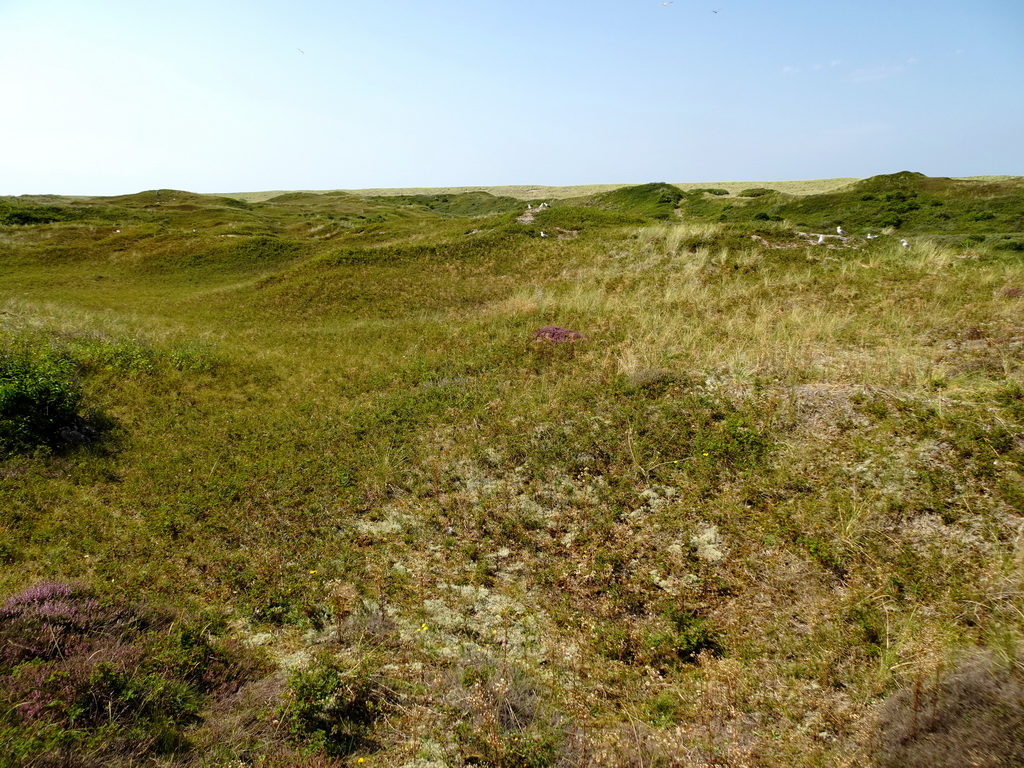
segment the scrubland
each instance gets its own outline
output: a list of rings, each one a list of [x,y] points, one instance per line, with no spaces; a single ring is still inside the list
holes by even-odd
[[[291,193],[256,201],[163,190],[116,198],[0,200],[0,734],[2,766],[618,766],[1016,766],[1024,756],[1024,611],[1024,188],[1018,179],[938,180],[904,172],[811,193],[655,184],[528,199],[479,191],[393,194]],[[558,344],[534,334],[549,325],[582,335]]]

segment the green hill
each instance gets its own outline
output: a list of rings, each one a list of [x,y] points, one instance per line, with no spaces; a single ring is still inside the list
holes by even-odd
[[[677,187],[663,183],[653,183],[642,185],[625,187],[591,197],[593,203],[628,213],[636,214],[654,219],[669,219],[683,197],[683,192]]]

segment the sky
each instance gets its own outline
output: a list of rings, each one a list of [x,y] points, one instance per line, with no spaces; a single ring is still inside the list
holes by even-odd
[[[1024,3],[1019,0],[674,0],[303,0],[174,0],[0,0],[0,194],[116,195],[166,187],[210,194],[267,190],[762,181],[855,177],[909,170],[932,176],[1024,175]]]

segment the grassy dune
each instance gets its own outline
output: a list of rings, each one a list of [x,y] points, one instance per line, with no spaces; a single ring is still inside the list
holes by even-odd
[[[0,447],[0,642],[0,738],[14,746],[0,764],[224,766],[772,766],[1012,764],[1021,757],[1022,506],[1024,502],[1024,208],[1012,179],[947,183],[899,174],[854,184],[843,178],[813,189],[759,184],[637,187],[371,191],[212,197],[164,190],[119,198],[0,202]],[[583,336],[557,344],[534,335],[552,324]],[[902,222],[874,239],[864,237],[896,205]],[[553,201],[528,217],[519,198]]]
[[[559,186],[525,185],[482,187],[387,188],[344,190],[352,194],[364,196],[385,196],[418,194],[431,195],[459,194],[469,192],[485,192],[497,196],[508,196],[523,200],[553,200],[582,197],[615,190],[630,185],[620,184]],[[766,187],[790,194],[801,195],[829,192],[857,181],[854,177],[833,179],[798,181],[762,182],[678,183],[674,185],[685,190],[706,187],[723,188],[734,194],[749,187]],[[226,196],[251,202],[261,202],[283,194],[283,191],[232,193]]]

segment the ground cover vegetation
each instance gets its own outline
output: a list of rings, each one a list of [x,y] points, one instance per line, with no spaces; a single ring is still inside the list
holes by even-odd
[[[0,199],[0,730],[1,766],[575,766],[773,766],[1018,765],[1024,750],[1020,637],[1024,627],[1024,182],[1018,179],[951,180],[901,173],[796,193],[778,184],[648,185],[553,196],[451,190],[427,194],[285,193],[247,199],[162,190],[112,198]]]

